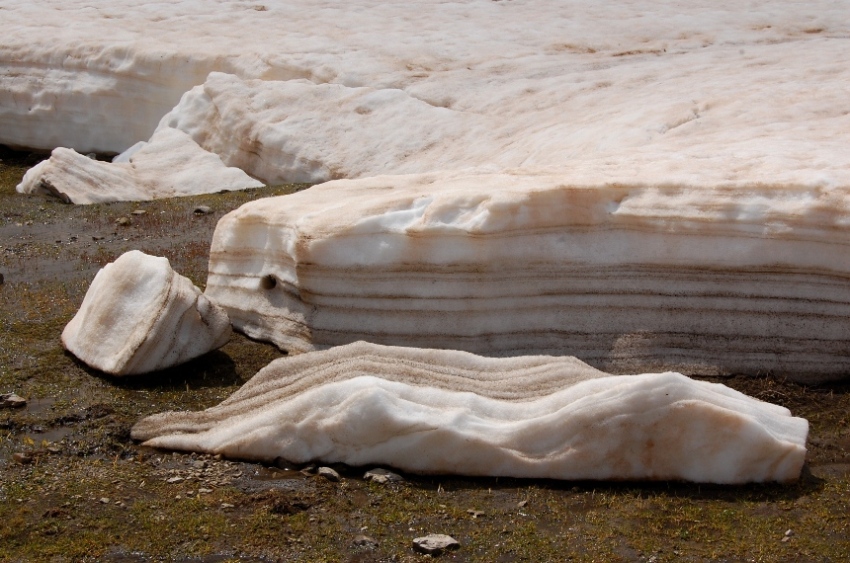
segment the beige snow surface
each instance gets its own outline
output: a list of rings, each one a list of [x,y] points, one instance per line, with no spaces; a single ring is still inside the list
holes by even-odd
[[[850,199],[846,188],[740,186],[714,187],[615,185],[585,187],[572,185],[568,176],[436,173],[334,181],[291,195],[251,202],[221,218],[213,237],[206,294],[225,309],[237,329],[290,350],[301,351],[365,340],[392,345],[465,350],[485,355],[570,354],[614,374],[673,369],[687,374],[772,373],[808,383],[840,378],[850,371],[850,235]]]
[[[0,0],[4,34],[0,44],[0,143],[40,148],[69,147],[80,151],[121,151],[150,137],[160,119],[189,133],[200,145],[262,181],[320,180],[474,167],[491,171],[520,167],[564,172],[583,185],[610,182],[677,182],[700,185],[739,181],[777,184],[850,185],[850,151],[846,151],[850,121],[850,65],[846,64],[850,31],[850,4],[838,1],[753,1],[708,0],[683,2],[631,1],[354,1],[316,0],[252,2],[213,0],[158,3],[135,0]]]
[[[141,143],[124,162],[109,163],[96,161],[67,148],[55,148],[50,158],[30,169],[17,187],[19,193],[44,193],[57,196],[69,203],[86,204],[120,201],[138,201],[262,187],[262,183],[250,177],[238,168],[226,167],[219,157],[202,149],[184,133],[175,129],[164,129],[154,134],[150,143]]]
[[[211,453],[269,462],[279,457],[291,462],[342,462],[354,465],[387,465],[410,472],[568,479],[679,479],[699,482],[734,483],[795,480],[799,477],[805,458],[808,423],[781,407],[758,401],[722,385],[692,380],[676,372],[612,377],[570,357],[529,356],[504,359],[485,358],[464,352],[387,347],[360,342],[328,350],[275,360],[220,405],[201,412],[171,412],[149,416],[133,426],[132,436],[149,446]]]
[[[142,374],[177,365],[224,345],[232,334],[227,313],[204,296],[190,280],[174,272],[166,258],[154,257],[133,249],[100,270],[88,290],[79,311],[63,330],[62,341],[64,347],[89,366],[115,376]]]

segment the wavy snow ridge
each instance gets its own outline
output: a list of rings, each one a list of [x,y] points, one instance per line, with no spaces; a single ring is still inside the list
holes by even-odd
[[[804,461],[808,422],[791,416],[787,409],[758,401],[722,385],[696,381],[676,373],[609,376],[571,357],[530,356],[505,359],[483,358],[465,352],[387,347],[362,342],[274,361],[220,405],[201,412],[171,412],[147,417],[135,425],[131,434],[148,446],[221,454],[231,457],[268,461],[281,457],[292,462],[343,462],[353,465],[384,464],[412,472],[567,479],[679,479],[699,482],[738,483],[757,481],[788,481],[798,478]]]

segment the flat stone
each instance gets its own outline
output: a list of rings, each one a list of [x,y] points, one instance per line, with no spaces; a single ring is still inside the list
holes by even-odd
[[[380,484],[384,484],[396,482],[403,482],[404,478],[394,472],[381,468],[376,468],[366,472],[364,475],[364,479],[368,481],[372,481]]]
[[[319,467],[317,474],[322,477],[330,481],[335,482],[339,482],[341,479],[340,475],[334,470],[328,467]]]
[[[424,554],[435,555],[439,555],[448,550],[455,550],[460,547],[460,543],[452,537],[444,534],[431,534],[427,536],[413,539],[413,549]]]
[[[0,395],[0,408],[21,408],[27,405],[27,400],[23,398],[14,393],[8,393],[6,394]]]
[[[352,543],[357,546],[373,549],[379,545],[377,540],[376,540],[368,536],[362,535],[355,536]]]

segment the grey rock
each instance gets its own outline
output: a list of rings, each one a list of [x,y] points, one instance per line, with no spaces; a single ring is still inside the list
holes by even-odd
[[[460,543],[450,536],[443,534],[432,534],[422,537],[413,539],[413,549],[419,552],[430,555],[439,555],[448,550],[455,550],[460,547]]]
[[[119,226],[128,226],[132,224],[132,222],[129,217],[121,216],[123,217],[119,217],[115,220],[115,224]]]
[[[364,479],[368,481],[372,481],[380,484],[384,484],[398,482],[402,482],[405,480],[401,476],[388,470],[380,468],[376,468],[366,472],[364,475]]]
[[[317,474],[322,477],[330,481],[335,482],[339,482],[341,479],[340,475],[334,470],[328,467],[319,467]]]
[[[365,547],[371,549],[378,547],[378,541],[368,536],[362,535],[357,535],[353,540],[353,544],[360,547]]]
[[[0,395],[0,408],[21,408],[27,405],[27,400],[23,398],[14,393],[9,393]]]
[[[193,211],[195,215],[202,215],[211,214],[213,211],[211,207],[205,205],[201,205],[196,207],[195,207]]]
[[[132,215],[137,215],[137,216],[146,214],[146,210],[142,209],[137,209],[131,212]]]

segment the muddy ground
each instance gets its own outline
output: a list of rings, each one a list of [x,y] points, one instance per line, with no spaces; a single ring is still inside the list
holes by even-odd
[[[807,468],[799,483],[731,487],[675,483],[614,483],[406,476],[402,484],[380,485],[362,480],[365,468],[336,467],[344,478],[339,483],[289,470],[230,460],[144,449],[130,439],[128,430],[140,417],[165,410],[206,408],[220,402],[282,351],[236,334],[224,348],[177,368],[135,379],[114,379],[87,368],[62,350],[58,335],[79,306],[96,270],[131,248],[170,258],[173,267],[203,288],[209,242],[218,218],[249,200],[305,188],[290,186],[154,202],[72,206],[50,198],[18,195],[13,189],[25,171],[42,157],[0,148],[0,335],[0,393],[14,392],[28,399],[26,408],[0,410],[0,561],[350,561],[421,561],[427,557],[412,550],[412,538],[432,533],[448,533],[461,543],[460,549],[440,557],[448,561],[849,561],[850,553],[850,384],[808,387],[769,378],[731,377],[721,381],[744,392],[785,406],[811,422]],[[197,205],[212,207],[211,215],[194,214]],[[360,534],[375,541],[356,546]],[[119,217],[129,217],[131,225],[118,226]]]

